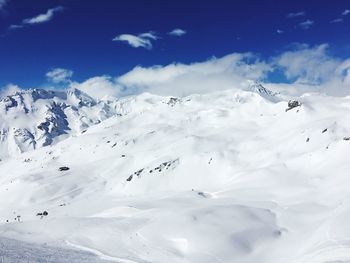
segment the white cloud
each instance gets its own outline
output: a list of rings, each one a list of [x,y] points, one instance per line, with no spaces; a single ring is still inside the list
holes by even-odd
[[[273,59],[273,67],[280,70],[287,78],[291,82],[279,83],[265,83],[266,87],[290,96],[299,96],[306,92],[320,92],[334,96],[341,96],[350,95],[350,58],[347,59],[343,59],[331,56],[328,51],[329,47],[327,44],[323,44],[312,47],[306,44],[296,44],[293,50],[289,50],[281,54],[277,57]]]
[[[122,87],[118,85],[115,81],[115,80],[108,76],[97,76],[99,77],[94,77],[87,80],[81,83],[79,83],[75,82],[70,85],[70,87],[79,89],[80,90],[84,92],[90,96],[97,99],[101,99],[112,96],[113,97],[117,97],[121,94],[122,88]]]
[[[125,74],[114,78],[107,76],[97,76],[80,83],[70,81],[73,72],[63,69],[54,69],[47,74],[48,78],[55,83],[69,84],[65,86],[82,90],[93,98],[102,99],[112,96],[117,97],[146,92],[160,95],[183,96],[194,94],[200,94],[222,90],[233,89],[245,89],[249,84],[249,80],[263,81],[266,86],[289,96],[298,96],[305,92],[321,91],[333,95],[350,95],[350,59],[341,59],[329,55],[327,44],[312,46],[305,44],[296,44],[276,57],[263,60],[251,53],[235,53],[219,58],[212,58],[205,61],[188,64],[174,63],[164,66],[142,67],[138,66]],[[267,77],[269,73],[274,70],[281,71],[288,80],[283,83],[270,83]],[[12,89],[19,89],[13,85]]]
[[[339,64],[338,60],[327,55],[327,51],[328,45],[324,44],[317,46],[313,47],[303,44],[297,46],[294,50],[285,52],[279,56],[274,60],[276,65],[282,69],[286,77],[290,80],[292,80],[298,83],[319,84],[324,82],[329,79],[336,69]]]
[[[221,58],[213,58],[206,61],[187,65],[185,64],[172,64],[165,66],[155,66],[147,68],[137,66],[134,69],[118,78],[117,82],[122,86],[130,93],[150,92],[155,94],[181,96],[197,93],[201,93],[234,88],[244,88],[247,83],[247,79],[254,80],[263,79],[272,68],[266,63],[262,62],[251,53],[240,54],[234,53]]]
[[[331,20],[330,23],[340,23],[344,21],[343,18],[336,18],[338,19]]]
[[[322,92],[337,96],[350,95],[350,59],[342,59],[331,56],[328,51],[328,44],[312,46],[305,44],[295,44],[286,51],[275,57],[262,60],[257,56],[251,53],[235,53],[219,58],[212,58],[205,61],[188,64],[174,63],[164,66],[142,67],[138,66],[125,74],[115,78],[107,76],[102,76],[91,78],[81,83],[72,82],[70,86],[80,89],[92,97],[101,99],[107,96],[117,97],[145,92],[161,95],[184,96],[197,93],[198,94],[230,89],[245,89],[249,84],[248,80],[254,80],[263,81],[265,86],[288,96],[298,96],[306,92]],[[269,73],[274,70],[281,71],[288,80],[283,83],[270,83],[267,77]]]
[[[289,13],[287,16],[287,18],[293,18],[301,16],[305,16],[307,14],[303,11],[299,11],[301,12]]]
[[[346,59],[344,60],[330,56],[327,52],[328,45],[324,44],[313,47],[303,44],[305,45],[300,45],[294,50],[285,52],[275,59],[276,66],[282,70],[287,78],[292,81],[294,86],[299,84],[300,89],[304,91],[321,91],[333,95],[341,95],[350,94],[350,59]]]
[[[25,19],[21,22],[24,24],[30,24],[28,25],[44,23],[49,21],[53,19],[55,13],[61,11],[63,11],[64,8],[61,6],[60,6],[47,10],[47,12],[43,14],[40,14],[36,16],[31,18]]]
[[[46,75],[47,79],[51,82],[59,84],[60,83],[66,83],[70,82],[70,78],[72,77],[73,73],[73,71],[61,68],[55,68],[46,73]]]
[[[157,35],[154,32],[150,31],[152,32],[142,33],[140,34],[136,36],[137,35],[127,34],[123,34],[116,36],[113,40],[113,41],[117,41],[126,42],[131,46],[135,48],[142,47],[146,49],[152,49],[152,44],[151,40],[156,40],[158,39]]]
[[[285,32],[282,30],[278,29],[275,31],[279,34],[283,34]]]
[[[186,34],[187,32],[185,30],[178,28],[174,29],[172,31],[168,32],[169,35],[176,36],[181,36]]]
[[[349,14],[350,14],[350,10],[349,9],[345,9],[342,13],[343,16],[345,16]]]
[[[7,97],[5,96],[16,94],[14,93],[21,91],[22,89],[18,86],[13,84],[9,84],[3,88],[0,88],[0,99]]]
[[[91,96],[97,98],[102,98],[107,95],[116,97],[147,92],[160,95],[183,96],[194,94],[200,94],[222,90],[233,89],[245,89],[249,82],[246,80],[255,80],[262,81],[276,90],[292,95],[299,95],[305,92],[321,91],[333,95],[339,95],[350,94],[350,60],[344,60],[333,57],[328,54],[328,45],[324,44],[316,46],[311,46],[304,44],[296,44],[290,49],[276,57],[262,61],[255,55],[251,53],[238,53],[230,54],[221,58],[212,58],[205,61],[188,64],[174,63],[164,66],[142,67],[138,66],[125,74],[115,78],[105,76],[92,78],[82,83],[73,83],[72,86],[79,88]],[[289,81],[285,83],[273,84],[268,82],[267,77],[270,72],[277,69],[281,70]]]
[[[300,23],[299,24],[299,25],[301,28],[306,30],[310,28],[314,23],[314,21],[308,19],[304,21]]]
[[[155,32],[151,31],[150,32],[142,33],[138,36],[141,38],[147,38],[145,39],[149,38],[147,39],[157,40],[158,38],[158,37]]]
[[[164,66],[142,67],[138,66],[125,74],[115,78],[105,76],[93,77],[81,83],[72,82],[69,87],[78,88],[92,97],[100,99],[110,96],[117,97],[145,92],[161,95],[182,96],[193,94],[200,94],[230,89],[245,89],[249,84],[249,80],[263,81],[267,88],[280,92],[288,97],[299,96],[306,92],[322,92],[337,96],[350,95],[350,59],[342,59],[333,57],[328,54],[328,44],[313,46],[305,44],[295,44],[292,48],[280,54],[279,56],[262,61],[255,55],[251,53],[235,53],[219,58],[212,58],[205,61],[188,64],[174,63]],[[281,70],[289,81],[282,83],[272,83],[268,81],[267,77],[270,72],[277,69]]]
[[[48,10],[47,11],[45,14],[41,14],[37,16],[30,18],[24,19],[21,24],[13,24],[8,27],[8,30],[15,30],[23,28],[26,26],[44,23],[49,21],[53,19],[55,13],[58,12],[62,11],[65,9],[61,6],[59,6]]]
[[[343,61],[339,61],[339,62],[333,74],[331,74],[329,79],[321,85],[321,90],[326,93],[333,95],[339,96],[350,95],[350,59],[347,59]]]

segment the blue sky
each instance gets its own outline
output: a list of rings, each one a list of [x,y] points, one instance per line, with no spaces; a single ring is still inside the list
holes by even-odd
[[[342,0],[303,0],[256,0],[174,1],[130,0],[126,1],[98,0],[0,0],[0,87],[12,82],[24,88],[43,86],[47,81],[46,73],[55,68],[63,68],[71,70],[75,81],[82,81],[93,76],[109,75],[114,76],[122,75],[138,65],[145,67],[157,64],[164,65],[174,62],[188,63],[205,60],[213,56],[220,57],[236,52],[252,52],[267,61],[291,48],[296,43],[305,43],[312,46],[328,43],[327,53],[332,56],[343,59],[350,57],[350,8],[350,1]],[[280,79],[277,72],[269,77]],[[168,33],[175,29],[182,29],[173,34]],[[127,42],[131,37],[134,42]]]

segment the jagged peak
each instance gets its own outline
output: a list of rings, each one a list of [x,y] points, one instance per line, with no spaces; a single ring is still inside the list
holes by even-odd
[[[78,106],[93,106],[97,104],[99,102],[93,98],[86,93],[76,88],[71,88],[66,91],[67,96],[72,98],[73,99],[78,101]]]
[[[278,97],[278,93],[272,91],[263,86],[263,84],[258,81],[254,80],[247,80],[247,86],[246,90],[249,91],[254,92],[258,94],[264,98],[271,101],[275,102],[280,100]]]

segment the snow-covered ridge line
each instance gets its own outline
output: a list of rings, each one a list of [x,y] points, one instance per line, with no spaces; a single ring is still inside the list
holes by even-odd
[[[113,116],[121,116],[135,110],[144,110],[151,106],[165,103],[172,107],[179,103],[191,100],[191,96],[182,99],[173,97],[164,97],[148,94],[143,94],[126,98],[116,99],[118,98],[95,99],[76,88],[72,88],[67,90],[54,90],[34,89],[18,91],[0,100],[0,158],[16,155],[20,153],[50,145],[69,136],[79,134],[88,128],[101,122]],[[248,91],[256,93],[268,100],[275,102],[279,100],[275,93],[271,92],[258,83],[254,82],[249,82]]]

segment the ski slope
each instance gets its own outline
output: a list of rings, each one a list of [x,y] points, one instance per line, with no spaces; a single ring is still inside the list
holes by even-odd
[[[67,105],[61,112],[65,123],[64,134],[42,134],[36,127],[45,117],[38,111],[24,113],[16,105],[11,111],[0,115],[2,130],[9,133],[0,143],[1,153],[0,174],[0,254],[9,262],[58,262],[217,263],[228,262],[251,263],[325,263],[350,261],[350,139],[350,97],[332,97],[320,94],[305,94],[298,99],[302,105],[287,111],[287,99],[255,86],[250,90],[230,90],[181,98],[163,97],[145,93],[140,95],[84,105],[67,100],[64,96],[31,100],[27,103],[40,109],[39,105]],[[23,147],[24,143],[9,132],[14,129],[27,129],[32,135],[33,147]],[[50,135],[53,139],[47,144],[42,144],[43,138]],[[13,122],[16,112],[21,112],[21,121]],[[96,115],[97,109],[103,106],[104,114]],[[66,111],[72,111],[72,105],[77,108],[70,116]],[[62,166],[69,167],[68,171],[58,171]],[[46,210],[49,216],[36,216]],[[82,119],[89,120],[81,127]]]

